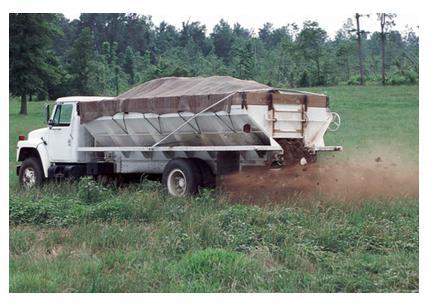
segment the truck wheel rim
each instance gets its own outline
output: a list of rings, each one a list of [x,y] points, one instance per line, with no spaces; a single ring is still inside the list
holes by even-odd
[[[36,183],[36,176],[35,172],[33,168],[26,168],[24,171],[22,180],[23,184],[26,188],[30,188],[34,186]]]
[[[180,170],[178,169],[174,169],[176,170],[171,171],[168,177],[168,179],[167,184],[169,193],[176,196],[182,196],[185,194],[186,190],[186,184],[187,186],[186,179],[184,173]]]

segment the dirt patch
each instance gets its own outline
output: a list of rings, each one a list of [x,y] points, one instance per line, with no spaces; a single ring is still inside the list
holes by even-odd
[[[276,170],[272,170],[265,168],[244,168],[243,172],[223,177],[219,181],[218,186],[222,194],[230,200],[252,203],[269,202],[285,202],[295,199],[313,198],[343,201],[357,201],[371,199],[391,199],[401,197],[418,197],[418,188],[419,182],[418,165],[412,161],[411,165],[399,155],[389,156],[370,152],[359,157],[352,157],[345,159],[337,157],[324,159],[320,159],[315,163],[304,166],[297,165]]]

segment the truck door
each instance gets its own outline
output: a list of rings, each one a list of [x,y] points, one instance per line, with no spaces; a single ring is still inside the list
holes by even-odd
[[[57,104],[53,114],[52,118],[49,123],[49,130],[48,134],[47,147],[50,161],[55,162],[70,162],[72,154],[72,142],[73,138],[72,135],[71,122],[74,105],[70,103],[65,103],[61,104]]]

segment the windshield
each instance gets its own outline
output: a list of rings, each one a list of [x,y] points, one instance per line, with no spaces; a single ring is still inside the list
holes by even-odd
[[[69,126],[71,121],[73,106],[72,104],[58,104],[55,109],[55,112],[53,116],[52,123],[50,124],[57,126]]]

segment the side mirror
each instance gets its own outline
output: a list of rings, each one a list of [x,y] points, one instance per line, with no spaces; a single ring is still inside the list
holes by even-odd
[[[50,105],[48,104],[45,105],[46,119],[46,123],[50,124]]]

